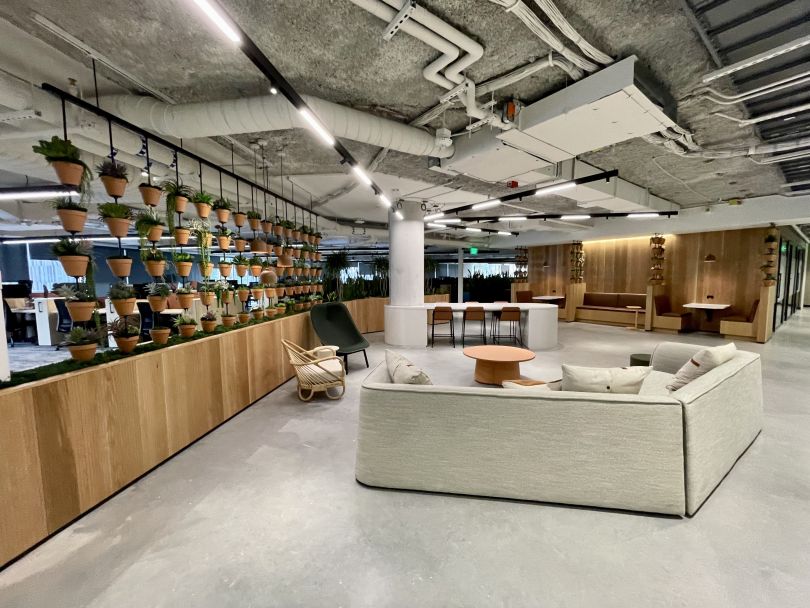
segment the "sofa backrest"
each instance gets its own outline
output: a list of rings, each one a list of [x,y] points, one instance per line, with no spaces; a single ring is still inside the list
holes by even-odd
[[[587,292],[584,294],[583,305],[588,306],[617,307],[618,305],[618,293]]]
[[[642,308],[646,308],[646,294],[628,293],[617,293],[617,306],[621,308],[629,306],[639,306]]]

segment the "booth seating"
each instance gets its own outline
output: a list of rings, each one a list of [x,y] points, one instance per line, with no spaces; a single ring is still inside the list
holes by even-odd
[[[635,311],[626,306],[638,306],[642,308],[637,312],[640,316],[646,314],[646,294],[629,293],[585,292],[583,299],[583,304],[576,308],[576,320],[590,322],[620,325],[633,325],[635,320]]]
[[[731,314],[722,318],[720,322],[720,333],[724,336],[748,338],[755,339],[757,334],[756,323],[760,300],[756,299],[753,303],[747,315],[741,314]]]
[[[692,312],[681,312],[673,311],[670,300],[668,295],[661,294],[654,296],[653,303],[654,307],[652,325],[654,330],[666,330],[678,332],[685,331],[691,328],[692,322]]]
[[[522,291],[516,291],[515,295],[516,303],[533,303],[533,291],[529,290],[524,290]]]

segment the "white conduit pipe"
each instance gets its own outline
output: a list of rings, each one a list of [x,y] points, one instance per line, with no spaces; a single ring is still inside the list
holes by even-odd
[[[582,52],[593,60],[606,65],[610,64],[614,61],[610,56],[593,46],[577,32],[577,31],[568,21],[551,0],[534,0],[538,6],[549,18],[556,27],[570,40],[579,47]]]
[[[799,85],[810,81],[810,70],[804,72],[782,80],[750,90],[740,94],[731,96],[726,95],[712,88],[707,87],[691,96],[690,99],[699,99],[704,98],[720,105],[729,105],[756,98]]]
[[[400,30],[407,33],[432,47],[443,54],[423,69],[423,76],[429,81],[433,82],[446,89],[451,89],[457,84],[439,73],[457,59],[460,53],[459,49],[448,41],[417,22],[409,19],[400,25]],[[380,0],[349,0],[354,4],[386,22],[391,22],[398,12]]]
[[[307,127],[305,123],[293,106],[284,97],[272,96],[171,105],[152,98],[128,96],[114,96],[102,98],[101,105],[109,111],[148,130],[180,138],[195,138]],[[453,155],[452,147],[444,147],[436,143],[434,136],[420,129],[313,97],[303,96],[307,103],[332,135],[420,156],[448,157]]]
[[[794,114],[808,110],[810,110],[810,103],[807,103],[773,112],[752,118],[748,119],[741,119],[718,112],[714,113],[715,116],[719,116],[733,121],[737,123],[741,126],[746,126],[785,116]]]
[[[576,65],[587,72],[596,72],[600,66],[584,58],[577,53],[567,48],[557,37],[538,17],[535,13],[520,0],[491,0],[489,1],[504,7],[506,11],[514,13],[538,37],[555,51],[559,53]]]
[[[418,4],[414,9],[409,20],[415,20],[466,52],[465,55],[446,68],[444,75],[448,79],[456,84],[464,83],[464,77],[461,72],[481,58],[484,52],[483,46],[433,14]],[[398,11],[409,0],[382,0],[387,4]]]

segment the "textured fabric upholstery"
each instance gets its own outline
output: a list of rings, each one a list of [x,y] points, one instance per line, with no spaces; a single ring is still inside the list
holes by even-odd
[[[666,386],[671,383],[674,378],[673,374],[666,373],[661,371],[651,370],[647,377],[643,381],[638,394],[648,396],[671,396],[672,392]]]
[[[466,387],[392,385],[384,364],[371,372],[361,388],[356,473],[358,481],[373,486],[511,498],[684,515],[693,515],[759,433],[762,421],[762,393],[759,355],[739,350],[733,358],[672,394],[625,395],[551,391]],[[653,369],[644,384],[654,394],[686,360],[703,347],[676,343],[661,343],[652,354]]]
[[[594,306],[614,308],[618,306],[618,293],[612,293],[586,292],[583,297],[583,306]]]
[[[639,306],[645,309],[646,305],[646,294],[626,293],[619,293],[617,296],[617,307],[624,308],[628,306]]]

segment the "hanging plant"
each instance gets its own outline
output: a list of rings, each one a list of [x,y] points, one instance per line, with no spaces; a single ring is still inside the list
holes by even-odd
[[[231,239],[233,232],[229,229],[223,225],[218,226],[218,230],[216,235],[219,248],[224,251],[228,251],[230,249],[230,245]]]
[[[184,252],[174,252],[172,257],[173,264],[179,277],[186,277],[190,276],[193,265],[193,256]]]
[[[248,270],[250,264],[250,260],[246,256],[238,255],[233,258],[233,262],[236,266],[237,276],[241,277],[245,276]]]
[[[118,278],[127,278],[131,273],[132,259],[124,254],[110,255],[106,259],[108,266],[113,274]]]
[[[92,255],[92,244],[87,240],[62,238],[51,247],[52,252],[59,260],[62,265],[64,270],[67,275],[75,278],[84,277],[87,273],[88,266]]]
[[[193,194],[191,201],[195,206],[199,218],[204,219],[209,217],[213,200],[213,196],[203,191],[200,191]]]
[[[75,187],[81,194],[89,194],[92,175],[88,166],[81,160],[79,149],[68,140],[53,136],[51,140],[40,140],[37,146],[33,146],[33,151],[44,156],[46,160],[54,169],[61,184],[66,186]]]
[[[167,304],[168,298],[171,293],[171,289],[168,284],[161,282],[155,282],[147,285],[147,297],[150,307],[153,312],[161,312],[167,308]]]
[[[116,199],[124,196],[128,180],[128,171],[126,166],[111,159],[107,159],[96,166],[96,171],[105,188],[107,195]]]
[[[167,224],[170,232],[175,231],[175,214],[183,214],[186,210],[189,199],[192,193],[191,189],[187,186],[183,185],[181,181],[168,180],[161,183],[161,188],[166,194],[166,202]]]
[[[212,207],[216,214],[218,220],[220,224],[225,224],[229,219],[232,207],[232,203],[225,198],[220,198],[213,202]]]
[[[133,287],[123,282],[119,282],[112,285],[109,290],[108,296],[117,314],[122,317],[134,314],[136,303],[136,295]]]
[[[156,207],[160,202],[162,191],[160,187],[146,182],[139,184],[139,190],[144,204],[150,207]]]
[[[164,228],[164,223],[162,219],[153,209],[149,209],[138,213],[135,222],[135,228],[141,238],[153,243],[159,242],[162,237]]]
[[[125,318],[121,317],[112,322],[109,326],[109,330],[115,340],[117,346],[122,353],[127,354],[131,354],[139,341],[140,337],[140,332],[139,327]]]
[[[159,250],[150,248],[151,249],[142,250],[141,256],[148,273],[151,277],[156,278],[162,277],[165,272],[166,264],[165,258],[163,252]]]
[[[188,245],[191,232],[189,228],[179,226],[174,228],[174,235],[175,243],[179,246],[184,246]]]
[[[177,296],[179,307],[188,310],[193,304],[194,296],[193,290],[189,287],[184,286],[180,286],[175,291],[175,295]]]
[[[56,210],[63,228],[67,232],[74,234],[82,232],[86,223],[87,213],[87,206],[78,201],[75,201],[69,197],[61,197],[50,202]]]
[[[98,205],[98,211],[101,219],[107,224],[110,234],[114,237],[122,238],[127,236],[129,229],[133,213],[131,208],[123,204],[115,202],[110,202]]]
[[[261,220],[262,216],[258,211],[254,210],[249,210],[246,215],[251,229],[254,231],[259,231],[261,227]]]
[[[234,239],[234,247],[237,252],[243,252],[246,250],[247,242],[245,238],[240,235]]]
[[[247,213],[240,211],[234,213],[233,221],[234,219],[234,224],[237,228],[241,228],[246,224],[247,218]]]

